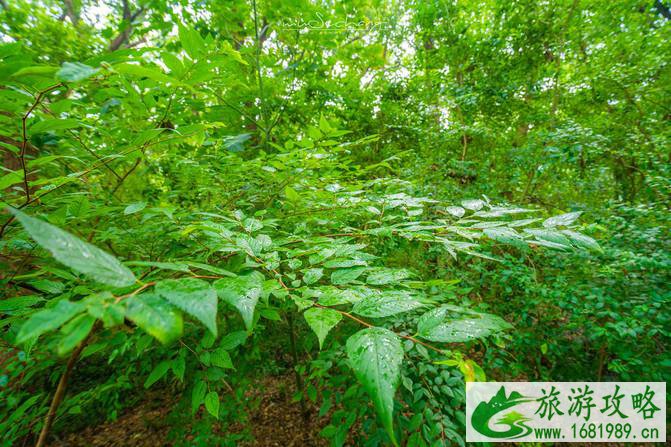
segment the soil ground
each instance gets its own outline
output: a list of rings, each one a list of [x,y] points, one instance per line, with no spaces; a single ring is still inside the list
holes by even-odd
[[[260,406],[250,414],[249,423],[254,440],[240,445],[244,446],[293,447],[319,447],[328,445],[325,439],[319,436],[319,432],[328,422],[328,417],[316,418],[318,409],[314,407],[309,408],[311,416],[307,420],[302,417],[300,404],[291,401],[293,390],[293,376],[266,377],[250,390],[250,394],[261,399]],[[117,420],[103,423],[52,441],[50,447],[153,447],[174,445],[168,435],[170,428],[167,416],[176,403],[165,400],[144,403],[123,413]],[[245,427],[240,425],[231,427],[232,432],[243,431]]]

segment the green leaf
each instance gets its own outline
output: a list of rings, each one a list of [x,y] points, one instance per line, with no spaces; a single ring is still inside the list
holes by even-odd
[[[62,330],[66,335],[60,341],[57,348],[58,355],[62,356],[74,349],[81,342],[86,338],[92,329],[96,319],[90,315],[87,314],[76,317],[63,327]]]
[[[92,67],[78,62],[70,63],[72,62],[64,62],[61,69],[56,74],[56,79],[67,82],[78,82],[88,78],[98,73],[101,69]]]
[[[203,401],[205,397],[207,390],[207,385],[205,381],[199,380],[201,381],[196,382],[192,390],[192,399],[191,403],[192,409],[192,414],[195,414],[198,409]]]
[[[13,311],[24,309],[45,300],[41,297],[36,295],[22,295],[24,296],[19,296],[0,300],[0,313],[9,313]]]
[[[380,294],[367,295],[359,301],[355,303],[352,312],[362,316],[374,318],[381,318],[416,309],[424,305],[411,295],[405,292],[397,291],[385,291]]]
[[[142,210],[147,206],[147,202],[139,201],[141,202],[136,202],[128,205],[124,210],[124,215],[128,215],[136,213]]]
[[[323,269],[319,268],[311,268],[313,269],[309,269],[304,272],[303,281],[306,285],[310,285],[315,283],[321,279],[323,275]]]
[[[122,63],[114,66],[115,71],[121,74],[142,78],[147,78],[162,84],[170,86],[184,86],[184,84],[177,79],[165,74],[159,69],[150,66],[127,63]]]
[[[329,260],[324,263],[324,267],[329,268],[348,268],[358,266],[363,266],[368,265],[366,261],[358,259],[335,259],[333,260]]]
[[[449,214],[455,217],[459,218],[463,217],[465,213],[465,209],[461,207],[457,206],[449,206],[444,209],[449,213]]]
[[[156,382],[165,376],[171,366],[171,361],[162,361],[153,369],[147,378],[144,384],[145,389],[150,387]]]
[[[499,242],[516,246],[526,246],[526,243],[521,237],[514,229],[506,227],[498,227],[494,228],[487,228],[482,231],[488,237]]]
[[[322,348],[325,339],[330,330],[338,324],[342,319],[342,315],[341,313],[331,309],[313,307],[304,312],[304,318],[310,327],[318,337],[320,349]]]
[[[526,229],[523,231],[536,237],[536,241],[530,241],[536,243],[540,243],[540,245],[544,245],[551,248],[563,249],[567,249],[571,246],[570,242],[565,235],[556,230],[538,229]]]
[[[79,121],[75,119],[45,119],[47,120],[40,121],[31,126],[29,129],[30,134],[33,135],[50,131],[65,130],[75,128],[81,125]]]
[[[157,262],[147,261],[130,261],[125,263],[125,265],[130,266],[153,267],[163,270],[169,270],[182,272],[187,273],[191,271],[186,263]]]
[[[217,391],[210,391],[205,398],[205,406],[208,412],[213,416],[218,419],[220,402],[219,401],[219,397]]]
[[[296,202],[300,201],[300,195],[291,187],[287,185],[285,188],[285,195],[288,200],[292,202]]]
[[[233,278],[223,278],[216,281],[213,285],[219,298],[228,303],[237,309],[241,315],[248,331],[251,331],[253,323],[254,310],[263,289],[264,276],[256,271],[248,275],[240,276]]]
[[[186,363],[184,355],[180,355],[173,360],[170,364],[174,374],[182,383],[184,381],[184,377],[186,370]]]
[[[234,349],[238,346],[242,345],[245,341],[247,337],[247,333],[244,331],[235,331],[223,336],[220,342],[219,347],[226,350],[230,350]]]
[[[366,280],[367,283],[373,285],[385,285],[390,284],[397,283],[401,281],[410,277],[410,271],[403,269],[394,269],[382,268],[376,270],[369,274]]]
[[[210,357],[210,361],[212,365],[220,368],[233,369],[232,359],[226,349],[220,348],[212,352]]]
[[[158,282],[155,287],[155,292],[168,301],[200,321],[216,336],[217,332],[216,318],[217,312],[217,294],[213,288],[206,282],[200,279],[194,278],[184,278],[180,279],[169,279]]]
[[[187,54],[193,59],[197,59],[205,53],[206,49],[205,41],[197,30],[179,25],[179,29],[178,32],[180,41]]]
[[[227,136],[223,137],[223,144],[226,149],[232,152],[242,152],[245,148],[245,142],[251,139],[252,135],[248,133],[244,133],[239,135],[231,136]]]
[[[159,296],[153,293],[145,293],[129,299],[126,316],[138,326],[164,344],[168,344],[181,336],[183,328],[183,322],[181,314],[173,307]]]
[[[354,268],[340,269],[332,272],[331,277],[331,283],[335,285],[342,285],[350,283],[354,281],[368,269],[365,267],[356,267]]]
[[[1,177],[0,178],[0,190],[4,190],[10,186],[23,181],[23,175],[21,171],[13,171]]]
[[[43,292],[50,294],[59,294],[63,292],[66,286],[62,283],[43,279],[36,280],[28,281],[29,285]]]
[[[580,211],[578,212],[573,212],[551,217],[547,219],[543,222],[543,226],[547,228],[552,228],[558,226],[567,226],[573,223],[583,213]]]
[[[308,127],[308,134],[312,140],[316,141],[317,140],[321,139],[323,135],[322,134],[320,130],[314,127]]]
[[[224,276],[235,277],[236,275],[224,269],[214,266],[197,262],[190,261],[188,262],[184,262],[186,265],[213,273],[217,275]]]
[[[52,76],[59,68],[55,66],[49,66],[39,65],[37,66],[31,66],[25,67],[12,74],[12,77],[35,76]]]
[[[482,200],[478,199],[475,199],[471,200],[466,200],[461,202],[462,207],[473,211],[477,211],[481,209],[482,209],[485,204],[486,203]]]
[[[171,74],[180,77],[184,72],[184,66],[180,59],[175,55],[165,51],[162,55],[162,60],[166,66],[170,69]]]
[[[581,248],[598,251],[602,251],[602,250],[598,243],[592,238],[583,234],[574,231],[568,230],[562,230],[561,233],[566,236],[570,239],[574,246]]]
[[[84,312],[85,308],[84,304],[80,302],[74,302],[63,300],[57,303],[54,307],[42,310],[35,313],[21,327],[16,339],[16,344],[21,344],[29,340],[37,338],[42,334],[56,329],[68,321],[79,313]]]
[[[497,316],[484,313],[470,312],[463,314],[459,314],[454,318],[446,320],[447,315],[451,308],[444,306],[432,310],[421,316],[418,322],[418,335],[427,340],[437,342],[466,342],[474,339],[481,338],[513,327],[504,320]]]
[[[50,252],[60,262],[71,268],[88,276],[92,279],[106,285],[118,287],[126,287],[134,284],[136,280],[132,272],[114,257],[92,245],[46,222],[29,216],[14,208],[10,208],[10,212],[15,215],[17,219],[34,240],[41,246]]]
[[[400,339],[395,333],[383,328],[374,327],[361,330],[353,335],[347,340],[346,347],[348,358],[358,380],[362,384],[373,401],[374,407],[393,443],[398,446],[393,430],[393,421],[394,395],[399,383],[401,363],[403,358],[403,350]]]
[[[322,115],[321,114],[319,122],[319,126],[320,130],[326,134],[328,134],[333,130],[330,125],[326,118]]]

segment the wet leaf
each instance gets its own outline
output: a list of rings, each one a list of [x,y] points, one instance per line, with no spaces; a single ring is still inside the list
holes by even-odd
[[[171,305],[155,293],[145,293],[129,299],[126,316],[138,326],[164,344],[170,343],[178,338],[182,335],[183,327],[183,322],[181,314]]]
[[[367,269],[364,267],[354,267],[356,268],[341,269],[333,271],[331,275],[331,283],[335,285],[342,285],[350,283],[357,280]]]
[[[306,270],[303,277],[303,280],[306,285],[310,285],[315,283],[321,279],[323,275],[323,269],[319,268],[314,268],[312,269]]]
[[[399,383],[401,362],[403,358],[403,350],[400,339],[395,333],[383,328],[374,327],[361,330],[353,335],[347,340],[346,347],[348,358],[358,380],[364,387],[371,398],[377,413],[382,423],[393,442],[397,444],[393,429],[394,396]]]
[[[582,210],[577,212],[573,212],[551,217],[547,219],[543,222],[543,226],[547,228],[552,228],[558,226],[567,226],[571,224],[576,220],[577,220],[582,213]]]
[[[381,269],[377,269],[368,275],[366,281],[368,284],[375,285],[384,285],[397,283],[407,278],[411,275],[410,271],[403,269],[393,269],[383,268]]]
[[[21,344],[27,341],[38,337],[42,334],[56,329],[67,322],[77,314],[85,311],[85,307],[83,303],[79,302],[73,302],[65,300],[60,300],[54,307],[41,310],[33,314],[30,319],[23,324],[16,339],[16,344]]]
[[[217,326],[216,322],[217,308],[217,294],[213,288],[206,282],[200,279],[194,278],[182,278],[180,279],[169,279],[158,282],[155,287],[155,292],[162,297],[171,303],[197,319],[205,325],[213,335],[217,336]]]
[[[325,339],[330,330],[338,324],[342,319],[342,314],[334,310],[314,307],[309,309],[304,312],[304,317],[310,327],[318,337],[320,349],[322,348]]]
[[[98,282],[112,286],[121,287],[129,286],[135,283],[136,279],[132,272],[114,257],[94,246],[66,232],[55,226],[38,219],[29,216],[13,208],[9,208],[30,235],[38,244],[49,251],[58,261],[75,270],[85,274]]]
[[[374,318],[381,318],[416,309],[424,305],[407,292],[395,291],[385,291],[380,294],[369,295],[356,302],[352,310],[352,312],[362,316]]]
[[[242,317],[248,331],[251,331],[253,323],[254,310],[263,290],[263,286],[264,276],[255,271],[251,274],[232,278],[224,278],[216,281],[213,285],[219,298],[228,303],[237,309]]]
[[[461,207],[457,206],[449,206],[444,209],[451,215],[459,218],[464,216],[465,213],[465,209]]]
[[[64,62],[61,69],[56,74],[56,78],[62,81],[71,82],[78,82],[88,78],[98,73],[101,70],[98,68],[94,68],[79,62]]]
[[[478,199],[474,199],[470,200],[466,200],[461,202],[461,205],[465,208],[473,211],[477,211],[483,208],[485,204],[486,203],[482,200]]]
[[[418,324],[418,335],[427,340],[437,342],[466,342],[474,339],[481,338],[513,327],[504,320],[497,316],[484,313],[470,312],[461,314],[454,312],[451,307],[443,306],[429,311],[420,317]],[[450,312],[455,316],[448,318]]]

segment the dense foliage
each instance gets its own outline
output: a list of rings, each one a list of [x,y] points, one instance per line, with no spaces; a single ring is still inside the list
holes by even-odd
[[[328,417],[319,434],[332,445],[464,445],[464,380],[668,380],[671,363],[669,352],[671,153],[670,7],[663,1],[364,1],[353,2],[160,0],[0,0],[0,147],[3,153],[0,243],[0,444],[38,443],[118,417],[159,389],[171,398],[171,444],[228,445],[251,441],[249,411],[256,404],[248,392],[264,376],[285,377],[304,418]]]

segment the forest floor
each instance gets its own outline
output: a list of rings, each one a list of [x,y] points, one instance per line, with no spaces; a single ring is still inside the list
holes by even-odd
[[[311,417],[303,419],[300,404],[292,401],[294,381],[292,375],[265,378],[250,388],[249,397],[260,398],[260,404],[249,416],[249,429],[254,440],[237,445],[246,446],[290,447],[295,446],[315,447],[328,445],[327,441],[319,436],[321,429],[328,424],[328,416],[317,418],[318,408],[314,406],[309,408]],[[89,427],[77,433],[71,433],[51,443],[51,447],[109,447],[113,446],[140,447],[172,446],[175,441],[168,436],[171,426],[168,420],[168,414],[176,403],[166,399],[160,400],[150,399],[124,413],[115,421],[106,422],[97,426]],[[240,424],[235,424],[226,430],[231,433],[241,432],[246,428]],[[187,445],[191,439],[186,438]],[[215,426],[212,431],[218,431]]]

